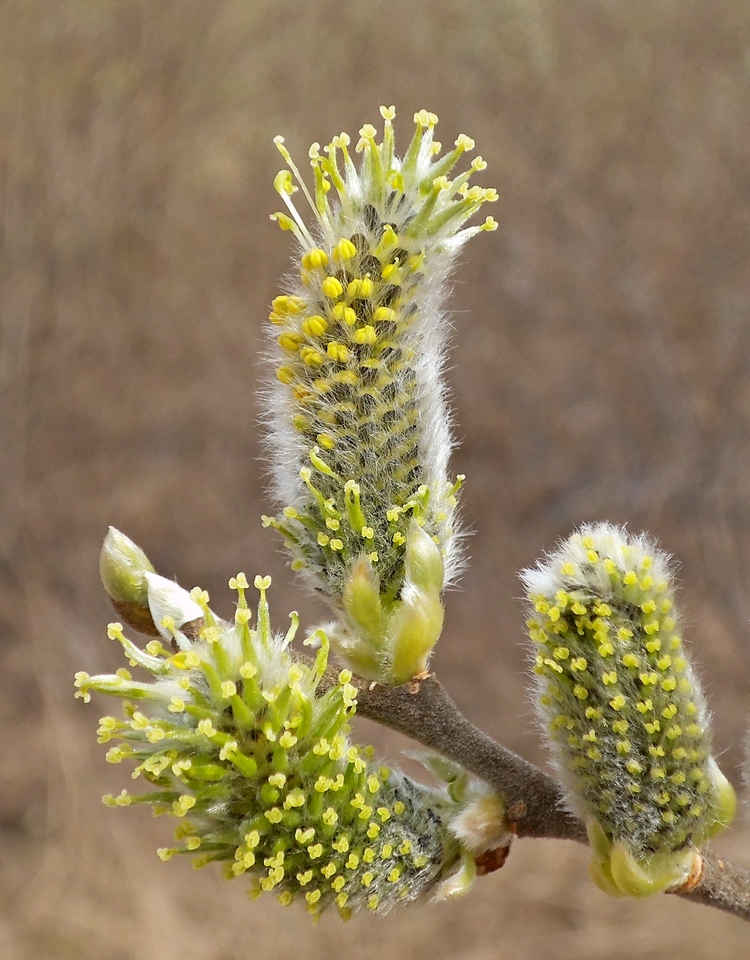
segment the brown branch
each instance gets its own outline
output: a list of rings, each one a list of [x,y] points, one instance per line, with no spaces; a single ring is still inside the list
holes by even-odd
[[[439,682],[432,675],[398,687],[381,686],[355,676],[353,683],[359,688],[357,713],[399,732],[453,760],[495,788],[506,800],[514,831],[520,837],[555,838],[587,843],[586,829],[580,820],[567,810],[564,796],[558,784],[549,776],[494,740],[467,720]],[[690,889],[677,890],[674,894],[691,901],[713,907],[750,921],[750,873],[704,852],[702,873]],[[327,687],[337,682],[338,671],[329,670],[321,683]]]

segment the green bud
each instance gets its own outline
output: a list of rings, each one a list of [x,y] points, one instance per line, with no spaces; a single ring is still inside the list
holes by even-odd
[[[145,608],[148,604],[148,587],[144,574],[148,572],[153,573],[154,569],[143,550],[136,545],[132,540],[111,525],[102,545],[99,563],[101,581],[111,599],[118,602],[131,603]]]
[[[348,620],[330,627],[331,644],[341,658],[355,671],[366,678],[389,684],[402,684],[426,672],[431,652],[442,630],[444,613],[439,590],[420,589],[410,580],[405,580],[399,599],[386,604],[378,591],[378,581],[367,558],[362,558],[354,566],[344,586],[344,602]],[[417,566],[418,571],[424,575],[426,566]]]
[[[706,839],[709,839],[720,832],[733,821],[737,811],[737,795],[731,784],[718,766],[715,760],[711,757],[708,764],[708,772],[714,789],[715,801],[713,810],[714,820],[709,826]]]
[[[100,576],[102,583],[118,613],[127,624],[142,633],[153,636],[158,634],[149,610],[146,574],[153,573],[154,569],[143,550],[117,529],[110,526],[101,549],[99,563]]]
[[[466,850],[462,856],[460,869],[456,872],[438,888],[435,899],[442,900],[454,899],[465,895],[474,883],[477,875],[476,859]]]
[[[609,860],[599,860],[592,858],[589,864],[589,875],[593,883],[604,893],[612,897],[621,898],[626,896],[616,884],[612,876]]]
[[[408,585],[404,590],[404,597],[395,607],[388,624],[390,674],[389,682],[396,684],[404,683],[426,671],[430,654],[442,630],[444,613],[439,593],[423,591]]]
[[[439,595],[444,585],[444,565],[440,547],[416,521],[412,521],[409,528],[405,548],[405,579],[424,591]]]
[[[383,629],[383,618],[379,578],[375,572],[371,560],[366,555],[362,555],[354,563],[344,584],[343,595],[343,603],[345,611],[359,630],[370,637],[380,637]]]
[[[613,882],[620,893],[631,897],[647,897],[653,894],[672,889],[679,889],[688,879],[700,855],[692,846],[675,852],[659,852],[638,860],[629,845],[623,840],[613,844],[609,863]]]

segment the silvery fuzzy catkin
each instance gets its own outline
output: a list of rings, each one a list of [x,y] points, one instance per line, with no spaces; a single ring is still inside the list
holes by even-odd
[[[573,810],[586,821],[594,853],[592,876],[601,888],[613,894],[641,896],[681,885],[696,867],[696,850],[733,818],[735,794],[711,755],[709,720],[703,695],[684,651],[675,609],[670,559],[644,537],[632,536],[622,529],[605,523],[582,527],[536,568],[522,573],[531,610],[528,626],[534,646],[534,671],[537,677],[537,705]]]
[[[276,142],[289,167],[274,182],[290,213],[274,217],[295,236],[299,246],[287,292],[272,301],[274,387],[268,394],[269,449],[276,497],[284,505],[281,515],[263,520],[281,531],[294,556],[293,564],[327,597],[340,619],[331,641],[358,673],[387,682],[402,682],[423,670],[442,626],[441,591],[459,569],[454,513],[461,477],[454,481],[447,474],[451,440],[442,369],[447,322],[444,316],[445,281],[457,253],[471,235],[497,227],[492,217],[475,227],[462,226],[486,202],[497,199],[496,190],[468,186],[471,175],[487,166],[480,156],[452,180],[448,175],[474,142],[462,134],[445,156],[433,137],[437,116],[423,110],[415,115],[416,131],[403,159],[394,155],[393,108],[381,108],[385,131],[379,144],[374,126],[363,126],[355,150],[363,155],[357,169],[349,150],[350,138],[342,133],[322,150],[314,143],[309,152],[315,186],[311,194],[280,138]],[[315,217],[311,232],[291,198],[301,188]]]
[[[77,695],[88,701],[92,691],[125,698],[124,716],[100,719],[99,742],[121,741],[108,750],[110,763],[135,762],[134,778],[143,777],[155,790],[104,797],[109,806],[149,805],[155,813],[178,817],[177,845],[158,851],[164,861],[179,853],[193,856],[197,866],[220,860],[228,877],[252,876],[251,896],[271,891],[284,906],[300,900],[314,917],[333,905],[344,918],[359,907],[381,912],[431,891],[443,896],[463,891],[473,879],[474,852],[506,842],[502,804],[478,784],[466,781],[457,793],[427,788],[373,760],[371,748],[354,747],[348,735],[357,695],[349,670],[340,672],[337,684],[323,693],[318,688],[327,664],[328,640],[321,630],[308,639],[321,644],[313,665],[295,662],[288,647],[297,628],[296,613],[285,637],[272,632],[266,595],[271,578],[255,578],[260,595],[255,624],[246,600],[247,581],[241,573],[229,583],[239,596],[233,624],[214,617],[203,590],[186,591],[153,573],[144,554],[117,531],[110,530],[102,554],[103,579],[122,602],[148,606],[161,639],[151,639],[143,650],[126,638],[120,623],[110,625],[109,636],[120,643],[129,662],[152,676],[138,681],[124,667],[112,675],[76,674]]]

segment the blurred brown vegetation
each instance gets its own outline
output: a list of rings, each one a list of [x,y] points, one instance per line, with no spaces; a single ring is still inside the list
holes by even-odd
[[[424,106],[440,114],[442,140],[469,132],[490,164],[485,181],[500,188],[499,232],[472,242],[455,282],[452,380],[461,446],[454,465],[469,476],[464,499],[472,559],[462,590],[453,594],[435,668],[473,719],[531,759],[544,762],[525,693],[523,628],[516,571],[582,520],[604,518],[651,530],[680,560],[690,635],[715,710],[717,747],[736,780],[750,675],[747,590],[750,571],[750,214],[750,7],[741,0],[463,0],[352,0],[6,0],[0,7],[0,458],[0,956],[9,960],[232,960],[252,956],[483,960],[746,959],[749,933],[737,920],[666,898],[642,904],[608,900],[587,882],[585,851],[564,843],[520,842],[504,871],[484,879],[463,902],[342,923],[329,916],[314,930],[301,910],[245,899],[243,884],[154,857],[169,825],[138,811],[106,811],[98,796],[125,786],[127,773],[106,765],[93,733],[101,707],[72,700],[72,672],[120,665],[103,627],[111,615],[97,581],[96,552],[109,522],[142,543],[161,572],[210,589],[220,609],[230,603],[225,581],[238,570],[273,573],[276,616],[307,603],[257,517],[266,509],[255,397],[262,323],[289,257],[288,238],[267,221],[276,204],[270,181],[280,164],[270,140],[279,131],[300,158],[309,143],[378,119],[378,103],[396,103],[401,144],[410,136],[411,113]],[[750,863],[750,833],[741,823],[721,844],[722,851]],[[393,753],[402,743],[364,724],[359,731]]]

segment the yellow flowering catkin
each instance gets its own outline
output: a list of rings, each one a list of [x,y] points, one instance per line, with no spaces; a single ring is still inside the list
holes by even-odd
[[[443,897],[464,891],[475,874],[473,855],[508,841],[502,804],[486,788],[436,758],[431,765],[450,782],[450,790],[426,788],[393,769],[374,763],[372,748],[359,748],[349,741],[349,723],[356,710],[357,690],[347,669],[327,691],[320,689],[328,658],[328,639],[318,630],[305,642],[321,644],[313,664],[295,662],[288,648],[299,624],[295,613],[286,636],[272,632],[266,594],[271,578],[254,579],[260,598],[255,614],[245,599],[249,583],[241,573],[229,583],[239,596],[233,623],[222,621],[209,610],[207,593],[196,588],[190,593],[156,574],[141,550],[112,528],[102,550],[102,578],[119,603],[148,610],[160,639],[151,639],[143,650],[126,637],[120,623],[109,625],[109,636],[120,643],[130,666],[141,671],[145,679],[134,678],[126,667],[111,675],[76,674],[77,695],[88,701],[93,691],[124,698],[123,717],[106,716],[99,721],[99,743],[110,743],[108,761],[135,763],[134,776],[152,785],[152,791],[105,796],[108,806],[149,805],[155,813],[177,817],[176,845],[159,850],[161,860],[187,853],[198,867],[216,860],[224,864],[226,877],[252,877],[251,895],[271,891],[284,906],[300,900],[314,918],[331,905],[345,918],[360,907],[380,913],[432,891]],[[140,624],[146,613],[130,621]]]
[[[289,287],[272,304],[274,387],[268,394],[269,449],[277,498],[285,506],[279,516],[263,520],[281,531],[293,554],[293,564],[327,597],[341,620],[331,639],[339,651],[361,674],[399,683],[422,671],[442,625],[441,591],[459,567],[453,516],[461,477],[451,482],[447,473],[451,440],[442,373],[446,321],[442,313],[445,281],[458,250],[474,234],[497,227],[492,217],[472,228],[463,225],[484,203],[497,199],[496,191],[469,185],[470,177],[487,166],[479,156],[460,175],[448,176],[474,142],[462,134],[445,155],[433,136],[438,117],[424,110],[415,115],[416,132],[402,160],[394,155],[393,108],[381,108],[385,129],[380,143],[371,124],[362,127],[356,149],[362,160],[355,166],[346,133],[334,138],[322,151],[317,143],[309,151],[315,189],[309,190],[280,137],[275,140],[289,168],[278,174],[274,185],[289,209],[274,218],[297,238],[298,248]],[[409,543],[431,570],[426,582],[409,576]],[[291,198],[298,189],[306,196],[314,221],[310,230]]]
[[[697,849],[733,819],[735,793],[711,755],[709,720],[702,692],[684,651],[675,607],[669,558],[643,537],[632,536],[620,528],[605,523],[582,527],[536,568],[523,573],[531,614],[528,625],[534,653],[538,708],[573,809],[586,821],[593,850],[592,877],[601,888],[616,895],[644,896],[681,885],[694,869]]]

